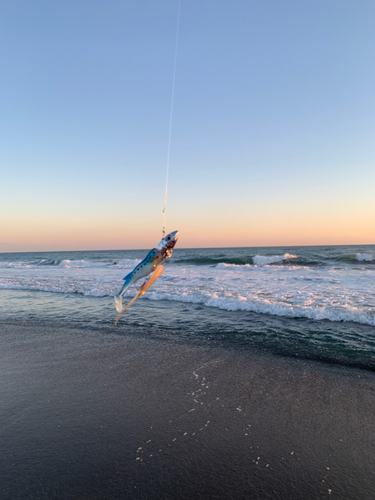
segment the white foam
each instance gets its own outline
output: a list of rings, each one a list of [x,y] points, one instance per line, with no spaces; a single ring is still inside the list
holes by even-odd
[[[48,261],[45,259],[35,262],[0,262],[0,268],[8,268],[21,269],[25,268],[32,269],[41,267],[44,268],[48,267],[67,268],[106,268],[110,267],[119,268],[133,268],[141,261],[138,259],[130,259],[107,261],[97,261],[75,260],[64,259],[60,262],[56,260],[52,261]]]
[[[214,307],[225,310],[232,311],[249,311],[259,313],[285,317],[297,317],[318,320],[345,321],[351,321],[375,326],[375,315],[373,311],[360,311],[356,308],[336,309],[332,309],[328,307],[317,308],[317,307],[290,306],[283,304],[272,303],[267,301],[259,302],[255,302],[249,301],[243,298],[233,299],[224,299],[217,297],[212,297],[205,300],[200,297],[177,296],[176,294],[169,296],[165,294],[159,296],[155,295],[148,298],[152,300],[170,300],[194,303],[200,303],[208,307]]]
[[[36,265],[31,263],[21,262],[22,261],[18,262],[0,262],[0,268],[16,268],[14,269],[21,268],[27,268],[36,267]]]
[[[255,265],[257,265],[261,266],[266,265],[283,262],[284,261],[294,259],[299,257],[288,253],[283,254],[285,255],[279,255],[265,256],[257,255],[253,257],[253,261]]]
[[[216,269],[229,270],[238,270],[236,269],[245,270],[250,270],[254,267],[252,265],[248,264],[241,265],[237,264],[230,264],[224,263],[220,263],[215,266]]]
[[[259,266],[263,266],[273,264],[281,263],[284,261],[289,261],[298,258],[298,256],[287,253],[283,255],[279,255],[265,256],[257,255],[252,258],[254,265]],[[236,264],[220,263],[215,266],[217,270],[218,269],[224,269],[226,270],[240,268],[249,270],[254,266],[250,264]]]
[[[129,259],[125,260],[115,261],[96,261],[74,260],[64,260],[59,263],[58,267],[65,268],[106,268],[110,267],[125,268],[134,268],[141,260]]]
[[[356,255],[356,259],[357,261],[361,261],[370,262],[375,261],[375,255],[369,254],[365,254],[357,253]]]

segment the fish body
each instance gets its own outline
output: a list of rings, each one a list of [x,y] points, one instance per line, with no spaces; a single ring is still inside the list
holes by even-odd
[[[120,291],[115,297],[115,301],[116,309],[120,312],[122,309],[122,296],[131,285],[140,279],[146,277],[153,272],[158,266],[163,264],[166,260],[170,258],[174,247],[177,242],[179,235],[178,231],[174,231],[163,238],[159,243],[157,247],[152,249],[147,255],[144,260],[137,265],[124,279],[124,283]]]

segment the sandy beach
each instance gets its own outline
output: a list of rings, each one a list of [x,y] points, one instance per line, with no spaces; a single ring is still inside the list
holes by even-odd
[[[238,498],[313,499],[330,497],[344,499],[372,499],[375,486],[375,373],[311,362],[218,348],[185,345],[167,340],[152,340],[142,337],[142,329],[133,327],[126,335],[56,327],[51,324],[13,324],[1,323],[0,350],[1,396],[1,499],[71,498],[75,499],[134,498],[147,499]]]

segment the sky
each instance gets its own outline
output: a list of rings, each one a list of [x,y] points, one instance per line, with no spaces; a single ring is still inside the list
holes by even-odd
[[[375,55],[375,1],[321,0],[181,0],[168,185],[167,231],[180,230],[179,247],[330,245],[335,244],[375,244]],[[3,0],[0,5],[0,252],[27,251],[151,248],[161,239],[176,35],[179,0]]]

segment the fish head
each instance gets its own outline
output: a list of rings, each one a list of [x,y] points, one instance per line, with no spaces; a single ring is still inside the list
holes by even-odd
[[[175,232],[170,233],[163,238],[160,242],[157,247],[158,250],[162,251],[169,250],[173,250],[173,249],[176,244],[179,237],[179,232],[177,231],[173,231]]]

